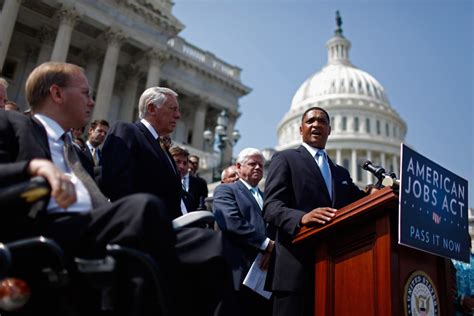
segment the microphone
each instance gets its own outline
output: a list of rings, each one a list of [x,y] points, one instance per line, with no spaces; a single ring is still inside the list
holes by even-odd
[[[394,173],[386,173],[385,169],[383,167],[379,166],[375,166],[370,160],[366,160],[362,166],[362,169],[368,171],[374,175],[378,180],[378,185],[386,186],[390,186],[399,185],[399,181]]]
[[[385,174],[385,170],[383,167],[379,166],[375,166],[370,160],[366,160],[362,166],[362,169],[366,170],[373,174],[378,180],[382,180]]]

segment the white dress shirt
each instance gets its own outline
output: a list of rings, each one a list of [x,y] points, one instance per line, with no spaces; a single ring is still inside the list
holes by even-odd
[[[66,209],[60,208],[53,197],[51,198],[47,207],[47,211],[50,213],[66,212],[89,212],[92,208],[92,204],[90,195],[83,183],[70,169],[67,165],[64,155],[64,142],[61,137],[64,133],[64,131],[60,125],[50,118],[41,114],[35,114],[34,117],[39,120],[46,130],[52,161],[57,167],[70,176],[71,181],[74,185],[77,197],[77,201]],[[67,137],[71,137],[70,133],[68,133]]]

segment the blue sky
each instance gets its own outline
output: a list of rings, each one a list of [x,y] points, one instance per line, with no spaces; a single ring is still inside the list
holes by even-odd
[[[355,66],[373,75],[384,87],[392,106],[408,124],[408,131],[405,142],[420,153],[469,181],[469,205],[474,207],[474,134],[473,130],[474,82],[474,0],[354,0],[348,1],[326,0],[175,0],[174,14],[186,27],[180,35],[188,41],[228,62],[243,69],[241,77],[244,84],[252,88],[252,92],[240,100],[240,116],[237,127],[243,136],[234,149],[234,154],[245,147],[268,148],[277,144],[276,127],[290,107],[293,95],[305,80],[324,66],[327,61],[326,41],[332,36],[335,28],[335,11],[339,10],[343,20],[342,26],[345,37],[351,41],[350,59]]]

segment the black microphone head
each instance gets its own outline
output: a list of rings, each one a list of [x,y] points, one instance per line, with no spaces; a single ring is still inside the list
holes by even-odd
[[[373,164],[372,163],[370,160],[367,160],[363,163],[362,168],[362,169],[367,170],[369,170],[369,166]]]

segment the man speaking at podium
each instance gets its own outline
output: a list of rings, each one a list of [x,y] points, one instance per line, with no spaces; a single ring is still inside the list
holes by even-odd
[[[270,164],[265,188],[264,219],[269,223],[270,229],[276,231],[274,254],[271,261],[267,279],[267,285],[273,292],[273,315],[281,316],[285,315],[300,316],[313,315],[314,303],[314,271],[312,267],[314,251],[303,245],[293,245],[292,240],[302,226],[323,225],[331,221],[338,209],[366,195],[353,182],[347,170],[331,161],[328,157],[324,149],[331,130],[329,114],[323,109],[318,107],[312,107],[303,114],[300,127],[300,133],[302,137],[302,144],[299,148],[286,150],[274,154]]]

